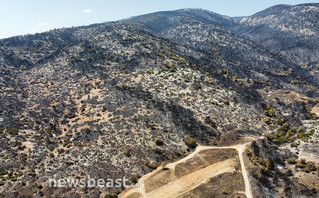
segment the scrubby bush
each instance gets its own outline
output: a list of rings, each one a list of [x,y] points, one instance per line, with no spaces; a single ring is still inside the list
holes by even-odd
[[[62,148],[57,150],[59,154],[62,154],[65,150]]]
[[[196,90],[203,88],[202,87],[200,83],[199,82],[195,82],[193,85],[193,88]]]
[[[213,139],[211,142],[212,145],[217,145],[218,143],[216,139]]]
[[[18,148],[19,150],[23,150],[27,147],[24,145],[19,145]]]
[[[299,134],[304,132],[304,128],[301,126],[299,126],[297,132]]]
[[[227,195],[229,195],[230,194],[228,190],[226,189],[228,188],[223,188],[222,190],[222,194]]]
[[[164,170],[168,170],[167,166],[167,162],[165,161],[163,161],[161,165],[162,169]]]
[[[157,164],[154,162],[148,162],[147,161],[146,166],[152,169],[156,169],[157,168]]]
[[[188,138],[185,140],[185,144],[191,149],[193,149],[197,147],[197,144],[195,139],[193,138]]]
[[[19,130],[20,129],[14,128],[7,128],[6,131],[10,134],[14,135],[18,134]]]
[[[152,121],[150,123],[149,121],[149,126],[151,129],[155,129],[156,124]]]
[[[289,164],[296,164],[297,163],[297,159],[295,158],[289,158],[288,161]]]
[[[0,176],[8,174],[8,172],[3,170],[0,170]]]
[[[267,160],[266,160],[264,165],[262,164],[263,165],[261,169],[262,169],[262,172],[264,175],[271,176],[273,175],[273,166],[270,159],[269,159]]]
[[[298,142],[295,142],[291,143],[291,147],[298,147],[300,144],[299,140]]]
[[[217,125],[216,121],[210,118],[210,116],[207,116],[205,119],[205,123],[215,128]]]
[[[282,119],[278,119],[277,122],[279,125],[283,125],[286,121],[286,119],[284,118],[280,118]]]
[[[131,155],[131,151],[129,150],[124,150],[124,154],[126,157],[130,157]]]
[[[76,115],[77,114],[73,113],[69,115],[68,118],[68,119],[72,119],[76,117]]]
[[[229,105],[229,99],[227,98],[222,102],[226,105]]]
[[[13,145],[13,147],[17,147],[22,145],[22,142],[18,141],[16,141]]]
[[[308,132],[298,133],[298,137],[305,141],[309,140],[313,135],[315,132],[315,130],[313,129]]]
[[[305,168],[302,170],[308,173],[314,171],[318,170],[317,169],[315,162],[314,162],[310,161],[312,162],[307,162]]]
[[[264,159],[263,157],[256,155],[247,148],[246,148],[244,152],[246,154],[250,161],[254,163],[254,164],[259,166],[260,173],[262,173],[262,175],[269,176],[273,176],[274,167],[273,162],[269,159]],[[258,174],[255,176],[259,175],[258,178],[261,178],[261,175]]]
[[[138,177],[135,175],[132,176],[131,175],[129,179],[132,184],[136,184],[138,181]]]
[[[103,197],[106,198],[116,198],[119,196],[115,193],[110,193],[112,194],[107,194]]]
[[[36,186],[38,189],[42,189],[43,188],[42,184],[38,183],[37,182]]]
[[[264,120],[264,121],[266,124],[270,124],[271,122],[271,121],[270,117],[266,117]]]
[[[165,152],[161,149],[159,148],[155,148],[153,149],[152,149],[156,154],[161,155]]]
[[[305,159],[302,159],[298,160],[298,161],[295,166],[298,168],[305,168],[306,166],[306,160]]]
[[[275,115],[275,111],[273,107],[269,107],[271,108],[265,110],[264,113],[264,115],[271,117],[274,117]]]
[[[156,137],[154,140],[155,144],[159,146],[161,146],[165,143],[163,141],[160,137]]]
[[[182,156],[183,152],[180,150],[175,150],[174,153],[178,156]]]

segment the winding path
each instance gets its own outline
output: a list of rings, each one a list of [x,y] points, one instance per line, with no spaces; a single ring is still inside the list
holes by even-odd
[[[167,164],[169,165],[165,166],[171,170],[172,175],[175,175],[175,169],[176,165],[177,165],[195,157],[195,155],[202,151],[206,150],[217,149],[236,149],[238,153],[239,158],[243,177],[245,185],[245,194],[247,198],[253,198],[253,195],[247,171],[244,162],[243,153],[248,143],[240,144],[236,145],[217,147],[219,146],[206,146],[198,145],[195,151],[189,155],[182,159],[173,163]],[[155,170],[147,174],[140,178],[138,182],[139,186],[138,189],[143,198],[155,198],[160,193],[162,188],[157,189],[154,191],[146,193],[145,188],[145,181],[152,176],[163,168],[159,167]],[[211,175],[216,175],[221,174],[228,171],[228,172],[232,171],[229,167],[224,170],[221,170],[223,166],[226,167],[225,164],[227,163],[215,163],[203,169],[211,173]],[[175,181],[165,186],[167,192],[175,192],[169,189],[175,189],[179,184],[183,178]],[[131,193],[136,193],[136,190],[130,191],[125,191],[118,197],[130,197]],[[204,171],[200,170],[196,172],[203,177],[205,177]],[[194,189],[191,185],[197,183],[193,182],[189,185],[185,185],[189,189]],[[192,172],[189,176],[194,177],[194,181],[197,181]],[[171,195],[167,197],[176,197],[175,195]],[[232,160],[224,160],[229,162]],[[199,177],[197,180],[198,181],[201,179]],[[185,182],[182,183],[185,184]]]
[[[245,193],[247,198],[253,198],[253,196],[250,183],[249,180],[248,174],[246,170],[243,158],[243,153],[246,146],[247,145],[241,145],[243,146],[239,146],[237,150],[238,152],[241,166],[243,178],[244,178],[245,186]]]

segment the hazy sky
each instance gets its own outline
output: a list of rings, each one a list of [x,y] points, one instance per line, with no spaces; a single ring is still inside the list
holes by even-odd
[[[297,4],[306,3],[312,1],[294,0],[218,0],[161,0],[157,1],[147,0],[0,0],[0,38],[10,37],[10,36],[47,31],[54,28],[67,27],[91,24],[122,19],[134,16],[157,11],[170,10],[185,8],[203,8],[221,14],[231,16],[247,16],[271,6],[278,4]],[[318,0],[313,0],[312,2],[319,2]]]

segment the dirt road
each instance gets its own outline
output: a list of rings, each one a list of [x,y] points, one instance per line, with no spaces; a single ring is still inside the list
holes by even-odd
[[[176,179],[163,186],[149,192],[145,192],[145,183],[148,179],[162,170],[162,167],[159,167],[155,170],[147,174],[140,178],[139,182],[139,189],[140,197],[147,198],[163,198],[167,197],[168,198],[177,197],[195,188],[208,179],[227,172],[234,172],[234,160],[230,159],[223,161],[212,164],[204,168],[197,171],[191,173],[187,175]],[[195,157],[199,153],[204,150],[219,149],[236,149],[238,153],[242,173],[245,185],[245,194],[247,198],[253,198],[251,187],[249,180],[248,174],[244,164],[243,153],[248,143],[241,144],[221,147],[215,146],[206,146],[198,145],[195,151],[189,155],[182,159],[176,162],[168,164],[166,167],[171,170],[173,176],[175,173],[175,167],[180,164]],[[136,189],[132,190],[127,190],[121,193],[119,197],[133,197],[132,195],[137,193]]]

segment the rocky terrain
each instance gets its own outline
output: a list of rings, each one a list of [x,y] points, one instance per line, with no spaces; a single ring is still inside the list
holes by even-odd
[[[249,17],[245,17],[240,20],[238,30],[237,28],[236,33],[253,41],[270,50],[278,51],[289,59],[297,63],[304,64],[307,62],[318,62],[318,48],[319,46],[317,42],[318,37],[317,33],[319,29],[316,23],[318,20],[318,4],[303,4],[298,6],[282,5],[274,6]]]
[[[218,197],[249,197],[243,182],[245,177],[239,170],[242,166],[238,156],[242,156],[253,197],[316,197],[319,186],[319,153],[317,149],[319,142],[319,80],[318,45],[318,3],[293,6],[275,6],[249,17],[233,18],[198,9],[189,9],[148,14],[119,21],[72,28],[57,29],[40,34],[20,36],[0,40],[0,197],[116,197],[125,187],[99,188],[49,187],[50,178],[85,178],[89,175],[93,178],[129,178],[131,184],[140,183],[139,178],[148,185],[149,193],[155,197],[161,195],[161,191],[156,191],[156,185],[163,179],[170,179],[172,186],[162,186],[166,193],[181,179],[189,185],[209,179],[208,183],[183,194],[176,194],[170,197],[209,197],[213,194]],[[175,178],[165,178],[168,173],[173,174],[170,164],[191,154],[197,145],[216,147],[222,147],[226,150],[209,151],[210,155],[200,152],[201,159],[181,165],[182,176]],[[225,148],[245,144],[242,152],[237,153]],[[216,174],[218,162],[221,167],[227,166],[230,170]],[[141,176],[150,172],[156,178],[148,180]],[[193,183],[186,182],[196,174],[198,179]],[[206,171],[212,171],[212,177],[206,178]],[[141,192],[133,189],[133,193],[139,198]],[[155,174],[165,169],[161,177]],[[131,189],[127,189],[119,196],[123,196]],[[249,136],[251,141],[242,141]],[[231,177],[234,183],[228,183]],[[217,189],[213,193],[210,188]]]

